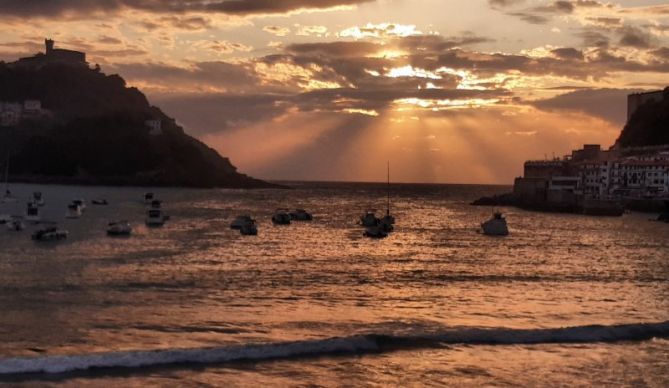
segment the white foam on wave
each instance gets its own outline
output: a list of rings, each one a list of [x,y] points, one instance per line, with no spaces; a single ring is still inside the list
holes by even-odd
[[[81,371],[94,368],[136,368],[161,365],[184,364],[212,364],[246,360],[255,361],[317,355],[364,353],[395,350],[400,348],[437,346],[441,344],[503,345],[557,343],[584,343],[630,341],[641,341],[656,338],[669,338],[669,321],[658,323],[605,326],[583,326],[552,329],[454,328],[427,335],[407,335],[397,336],[381,334],[372,334],[304,341],[205,348],[134,351],[0,359],[0,375],[12,375],[41,373],[51,374]]]

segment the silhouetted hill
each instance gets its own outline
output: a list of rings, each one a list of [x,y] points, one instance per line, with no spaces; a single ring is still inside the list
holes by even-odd
[[[98,69],[57,63],[31,67],[0,63],[0,102],[22,102],[26,100],[40,100],[44,111],[38,116],[25,118],[16,126],[0,128],[0,152],[4,155],[9,151],[12,156],[12,178],[25,181],[98,184],[157,185],[203,187],[266,187],[271,185],[238,173],[229,160],[196,139],[184,133],[183,129],[158,108],[150,105],[146,97],[137,88],[129,88],[119,75],[104,75]],[[161,132],[152,134],[146,124],[146,120],[161,120]]]
[[[649,102],[639,107],[633,115],[621,133],[617,143],[624,147],[632,147],[649,146],[669,144],[669,88],[664,90],[664,100],[657,102]]]

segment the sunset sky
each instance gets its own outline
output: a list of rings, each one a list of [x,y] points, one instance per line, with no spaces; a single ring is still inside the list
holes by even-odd
[[[0,5],[0,60],[10,61],[42,51],[44,37],[54,38],[57,47],[86,51],[91,64],[99,63],[106,74],[118,73],[193,134],[230,158],[240,171],[264,179],[349,180],[374,181],[385,179],[386,160],[390,160],[393,180],[404,182],[509,183],[522,172],[523,160],[562,155],[586,142],[611,146],[625,122],[626,94],[632,91],[663,88],[669,84],[669,5],[659,0],[598,1],[592,0],[551,1],[535,0],[165,0],[1,0]]]

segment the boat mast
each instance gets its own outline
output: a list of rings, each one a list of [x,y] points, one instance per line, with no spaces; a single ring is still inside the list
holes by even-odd
[[[389,173],[389,160],[387,163],[387,215],[390,215],[389,211],[390,207],[390,192]]]
[[[5,193],[8,193],[9,191],[9,183],[8,179],[9,173],[10,155],[8,152],[7,158],[7,162],[5,168]]]

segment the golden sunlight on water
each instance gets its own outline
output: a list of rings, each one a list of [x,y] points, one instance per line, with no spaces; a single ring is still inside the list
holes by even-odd
[[[397,218],[396,230],[385,240],[367,240],[356,220],[368,206],[384,211],[385,186],[372,184],[299,184],[295,190],[158,190],[172,219],[161,229],[141,227],[143,210],[141,189],[77,188],[77,196],[100,197],[103,193],[112,204],[106,207],[90,207],[80,220],[64,220],[71,238],[55,245],[39,245],[29,240],[28,234],[0,233],[0,340],[3,357],[251,345],[359,336],[469,335],[471,329],[538,330],[536,339],[548,335],[540,331],[564,326],[639,324],[668,321],[669,229],[648,220],[647,214],[626,214],[623,218],[591,218],[577,215],[546,214],[504,208],[512,234],[506,238],[490,238],[477,233],[478,224],[490,216],[490,208],[477,208],[467,204],[473,198],[507,189],[493,186],[391,185],[392,212]],[[469,345],[421,351],[419,365],[408,361],[416,358],[412,349],[395,354],[374,356],[354,368],[345,360],[309,361],[300,367],[287,367],[288,360],[234,373],[272,374],[272,379],[289,369],[296,373],[311,373],[314,368],[329,377],[339,366],[383,375],[374,381],[403,383],[400,376],[382,366],[390,363],[416,377],[434,373],[455,376],[453,382],[486,383],[500,374],[516,385],[529,383],[508,359],[534,366],[535,359],[553,368],[573,367],[570,357],[592,361],[594,370],[612,360],[587,360],[609,352],[625,358],[635,346],[648,349],[658,345],[586,345],[587,352],[577,346],[522,345],[483,347],[480,353]],[[302,207],[314,212],[314,221],[274,227],[269,220],[275,207]],[[73,188],[52,187],[43,190],[49,202],[45,209],[45,218],[62,218]],[[108,219],[127,218],[137,227],[132,238],[112,240],[103,233]],[[235,215],[251,214],[259,223],[259,236],[243,237],[228,227]],[[216,368],[196,375],[212,382],[229,378],[232,372]],[[500,338],[525,338],[526,334],[499,334]],[[630,362],[645,362],[644,353],[636,354]],[[18,194],[31,192],[32,186],[17,187]],[[556,376],[546,369],[547,378]]]

